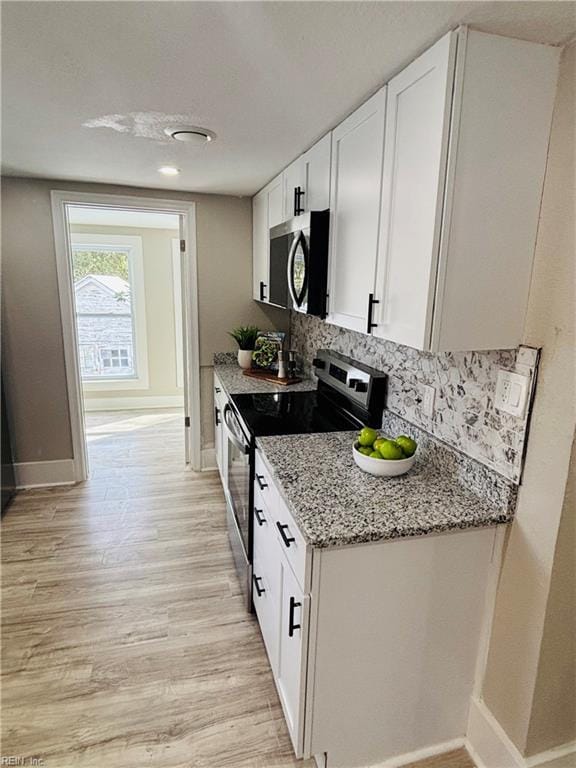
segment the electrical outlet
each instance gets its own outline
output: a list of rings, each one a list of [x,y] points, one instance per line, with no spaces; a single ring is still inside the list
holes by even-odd
[[[517,417],[522,418],[525,411],[529,393],[530,377],[526,376],[510,371],[501,369],[498,373],[495,401],[495,408],[500,411],[505,412]]]
[[[420,408],[423,414],[429,417],[433,417],[436,392],[436,390],[433,386],[427,385],[421,385],[422,402]]]

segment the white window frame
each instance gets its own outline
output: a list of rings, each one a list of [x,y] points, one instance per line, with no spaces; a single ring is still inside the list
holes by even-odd
[[[77,245],[86,250],[101,250],[106,249],[126,252],[128,257],[133,325],[135,341],[134,348],[136,371],[136,377],[115,377],[92,379],[82,379],[82,387],[85,391],[142,390],[149,388],[147,330],[145,304],[145,285],[142,238],[137,236],[90,234],[72,232],[70,236],[72,253]]]

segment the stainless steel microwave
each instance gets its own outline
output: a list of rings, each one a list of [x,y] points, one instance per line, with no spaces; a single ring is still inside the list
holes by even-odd
[[[327,279],[329,236],[329,210],[307,212],[270,229],[269,292],[269,303],[324,318],[326,313]]]

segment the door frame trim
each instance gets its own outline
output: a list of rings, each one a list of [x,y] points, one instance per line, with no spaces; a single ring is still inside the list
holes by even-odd
[[[88,470],[83,412],[83,399],[78,354],[74,298],[71,267],[71,251],[67,218],[67,205],[144,210],[181,215],[181,237],[186,243],[186,249],[182,255],[183,317],[185,346],[184,353],[184,393],[186,414],[190,416],[191,427],[186,430],[186,450],[191,469],[199,472],[202,468],[200,421],[200,364],[199,341],[198,273],[196,231],[196,204],[190,201],[52,189],[51,201],[64,351],[64,358],[68,395],[68,406],[70,418],[75,480],[81,482],[87,479]]]

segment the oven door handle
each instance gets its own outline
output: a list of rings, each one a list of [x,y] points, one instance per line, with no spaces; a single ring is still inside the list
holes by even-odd
[[[226,431],[228,440],[243,454],[248,454],[250,449],[246,444],[239,440],[230,424],[229,419],[231,413],[232,415],[232,409],[228,403],[224,406],[223,417],[224,424]]]

